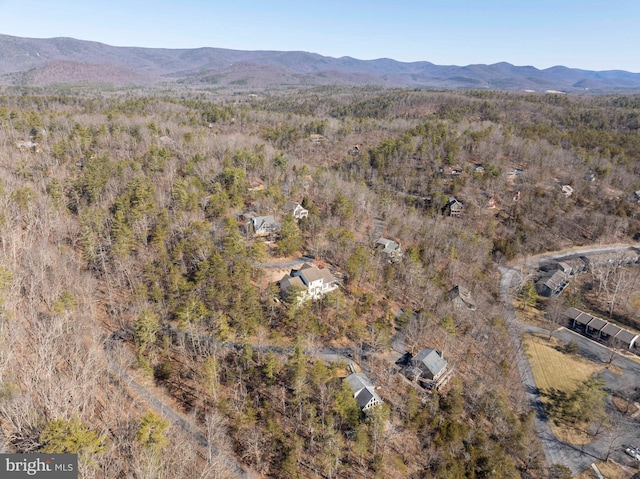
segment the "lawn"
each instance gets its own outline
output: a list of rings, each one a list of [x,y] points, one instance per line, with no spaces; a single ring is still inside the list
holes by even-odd
[[[531,335],[526,335],[524,339],[525,349],[533,373],[537,388],[542,391],[548,391],[553,388],[570,394],[576,390],[579,384],[596,373],[600,372],[603,368],[602,364],[596,363],[579,356],[565,353],[556,348],[564,345],[553,337],[550,341],[547,336]],[[551,424],[554,434],[561,440],[574,444],[585,444],[592,439],[583,431],[564,425],[556,425],[552,420]],[[546,405],[548,400],[542,395],[542,402]]]
[[[541,390],[547,390],[554,388],[569,393],[573,392],[580,383],[603,369],[603,365],[587,360],[581,356],[568,354],[558,350],[557,346],[563,345],[553,337],[550,342],[547,336],[527,335],[525,339],[526,352],[532,369],[537,387]]]

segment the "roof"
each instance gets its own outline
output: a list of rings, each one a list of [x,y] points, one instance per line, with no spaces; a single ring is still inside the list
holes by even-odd
[[[592,317],[594,318],[587,324],[588,328],[598,331],[601,331],[608,323],[604,320],[596,317]]]
[[[622,329],[615,337],[615,339],[623,343],[631,345],[638,339],[638,335],[635,334],[627,330]]]
[[[280,287],[281,291],[286,291],[292,286],[299,287],[303,289],[306,287],[300,277],[292,277],[287,274],[280,281]]]
[[[581,314],[577,317],[575,319],[576,322],[585,326],[593,319],[593,316],[587,313],[581,312]]]
[[[587,314],[573,307],[569,307],[564,313],[564,315],[573,320],[577,320],[577,319],[580,315]]]
[[[287,210],[294,210],[298,207],[302,207],[298,202],[292,201],[287,201],[284,206],[284,209]]]
[[[262,227],[264,225],[273,225],[275,224],[275,220],[273,216],[271,215],[267,215],[269,216],[257,216],[252,218],[251,220],[255,228],[258,229]]]
[[[401,248],[400,244],[392,240],[385,238],[380,237],[375,243],[376,247],[383,247],[382,251],[385,253],[391,253],[395,252]]]
[[[544,285],[548,287],[551,291],[555,291],[563,286],[563,283],[567,282],[565,273],[561,270],[557,270],[549,275],[545,275],[539,278],[535,285]]]
[[[455,287],[448,291],[449,298],[453,301],[458,298],[468,307],[471,309],[476,309],[476,303],[471,294],[469,290],[464,287],[460,285],[456,285]]]
[[[612,323],[608,323],[602,328],[601,332],[610,336],[615,336],[623,329]]]
[[[461,209],[465,207],[464,206],[463,203],[462,203],[455,198],[450,198],[448,203],[447,206],[449,206],[451,208],[457,208]]]
[[[415,356],[411,360],[412,364],[417,366],[424,370],[428,370],[434,377],[447,367],[447,363],[435,349],[429,348],[424,348]]]
[[[364,373],[354,373],[344,378],[354,393],[354,397],[358,406],[362,409],[368,405],[372,399],[378,402],[382,402],[382,400],[375,391],[375,387],[369,378]]]
[[[322,279],[324,283],[331,283],[337,281],[334,275],[326,268],[319,268],[316,264],[305,263],[298,271],[302,275],[305,282],[308,283]]]

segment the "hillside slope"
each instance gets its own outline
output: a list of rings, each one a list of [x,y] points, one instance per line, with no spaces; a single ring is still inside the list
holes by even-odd
[[[596,72],[558,66],[542,70],[529,66],[516,66],[503,62],[491,65],[441,66],[426,61],[406,63],[385,58],[373,60],[360,60],[349,57],[334,58],[301,51],[245,51],[214,48],[182,49],[170,49],[109,46],[102,43],[65,38],[37,39],[0,35],[0,83],[6,85],[28,85],[37,86],[58,83],[94,82],[98,80],[118,85],[151,85],[160,82],[180,82],[193,85],[243,86],[260,87],[279,85],[331,85],[335,84],[456,89],[463,88],[509,90],[557,90],[571,92],[590,90],[605,92],[640,90],[640,74],[621,71]]]

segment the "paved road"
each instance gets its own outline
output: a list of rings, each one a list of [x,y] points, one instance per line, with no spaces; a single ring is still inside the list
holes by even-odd
[[[521,284],[523,276],[530,271],[538,268],[542,261],[556,260],[567,256],[597,254],[617,251],[633,246],[626,244],[605,246],[589,247],[562,253],[555,253],[534,257],[518,265],[518,269],[501,266],[497,267],[501,273],[500,288],[500,295],[504,310],[504,316],[508,320],[511,338],[517,353],[517,364],[526,393],[532,409],[536,412],[535,425],[548,464],[562,464],[570,468],[575,475],[587,468],[592,463],[610,456],[620,463],[630,465],[634,463],[622,452],[622,445],[636,443],[640,437],[640,424],[620,414],[609,404],[609,413],[617,424],[590,444],[583,447],[576,447],[558,440],[553,434],[541,401],[528,360],[521,346],[522,333],[535,332],[550,334],[549,330],[522,323],[517,320],[512,301],[515,286]],[[552,334],[566,342],[574,340],[578,343],[580,354],[597,362],[602,362],[603,368],[610,361],[625,372],[621,375],[616,375],[606,370],[602,375],[609,390],[616,390],[632,384],[640,384],[640,364],[617,354],[612,355],[611,349],[565,328],[560,328]]]
[[[256,266],[268,269],[276,269],[291,268],[298,265],[311,262],[313,261],[312,257],[304,256],[293,260],[286,261],[272,262],[255,263]]]

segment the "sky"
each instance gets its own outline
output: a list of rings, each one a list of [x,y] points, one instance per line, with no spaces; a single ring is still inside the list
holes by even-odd
[[[390,58],[400,61],[428,61],[441,65],[490,64],[505,61],[520,66],[531,65],[541,69],[557,65],[593,70],[622,70],[640,72],[640,0],[368,0],[323,0],[314,2],[301,0],[109,0],[0,0],[0,34],[36,38],[68,37],[105,43],[110,45],[162,48],[188,48],[211,47],[247,50],[307,51],[333,57],[349,56],[360,59]]]

